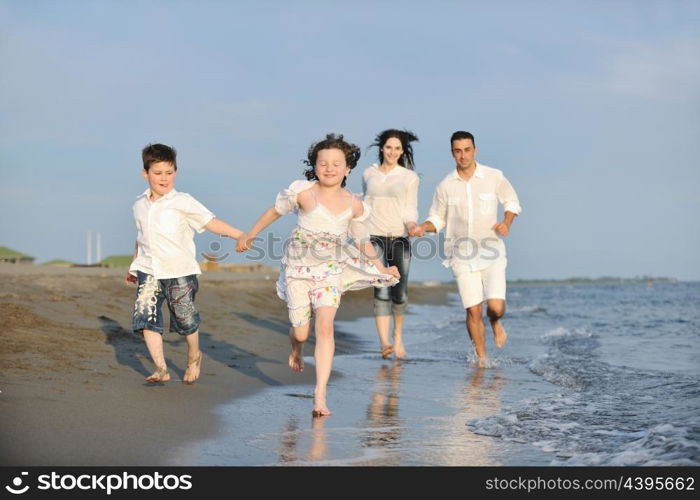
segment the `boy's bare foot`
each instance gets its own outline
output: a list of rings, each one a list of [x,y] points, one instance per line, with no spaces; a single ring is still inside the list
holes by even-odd
[[[495,343],[498,348],[502,347],[506,342],[508,336],[506,331],[502,325],[499,321],[491,324],[493,330]]]
[[[202,358],[202,352],[198,351],[196,355],[192,358],[188,360],[188,363],[186,371],[183,377],[183,383],[191,384],[199,378]]]
[[[406,356],[406,352],[404,347],[402,343],[395,343],[394,346],[395,357],[398,359],[402,359]]]
[[[288,362],[289,366],[293,371],[297,372],[301,372],[304,370],[303,349],[303,342],[300,342],[295,338],[291,328],[289,334],[290,341],[292,348],[291,352],[288,358]]]
[[[170,376],[167,367],[156,367],[156,371],[153,374],[146,378],[146,381],[150,383],[166,382],[170,380]]]

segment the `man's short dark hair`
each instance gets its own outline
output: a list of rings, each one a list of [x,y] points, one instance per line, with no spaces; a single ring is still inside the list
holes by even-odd
[[[467,139],[471,139],[472,143],[473,143],[474,147],[476,147],[474,135],[469,132],[465,131],[457,131],[452,134],[450,141],[452,147],[454,141],[458,140]]]
[[[164,162],[171,163],[177,171],[176,156],[177,152],[174,148],[161,144],[157,143],[155,144],[149,144],[142,150],[143,168],[147,171],[149,170],[151,165],[158,162]]]

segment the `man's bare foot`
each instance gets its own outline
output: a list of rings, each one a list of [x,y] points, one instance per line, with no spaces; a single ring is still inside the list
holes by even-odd
[[[170,380],[170,376],[167,367],[156,367],[156,371],[153,374],[146,378],[146,381],[150,383],[166,382]]]
[[[183,377],[183,383],[191,384],[199,378],[200,374],[200,370],[202,358],[202,352],[198,351],[196,355],[192,358],[188,359],[188,363],[186,371]]]
[[[487,368],[488,366],[488,357],[487,359],[484,355],[483,357],[478,357],[478,359],[477,364],[478,368]]]
[[[291,329],[290,328],[289,336],[292,349],[289,355],[288,360],[289,367],[296,372],[302,372],[304,369],[304,363],[302,351],[303,351],[303,342],[299,342],[295,337]]]
[[[508,336],[507,333],[502,325],[499,321],[495,321],[497,322],[492,323],[492,328],[493,330],[495,343],[497,347],[501,348],[506,342]]]
[[[407,356],[405,355],[407,354],[403,345],[401,342],[395,342],[394,346],[394,350],[395,356],[397,359],[401,359]]]

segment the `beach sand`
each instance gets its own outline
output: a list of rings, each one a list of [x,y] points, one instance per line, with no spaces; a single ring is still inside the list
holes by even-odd
[[[53,268],[43,266],[0,264],[0,310],[4,322],[0,340],[0,425],[4,431],[0,437],[0,465],[163,465],[173,463],[172,457],[191,442],[203,440],[220,430],[221,420],[212,410],[219,405],[271,386],[314,384],[313,366],[300,375],[288,369],[288,323],[285,305],[275,294],[276,273],[207,272],[202,275],[196,304],[202,316],[201,347],[204,354],[201,378],[193,386],[180,383],[186,364],[186,342],[175,333],[165,333],[165,348],[172,379],[167,384],[146,384],[144,378],[154,371],[141,337],[131,332],[131,314],[136,288],[124,283],[125,270],[96,268]],[[372,290],[346,293],[337,318],[344,321],[372,314]],[[444,304],[453,287],[411,285],[412,303]],[[353,336],[336,331],[336,352],[345,354],[353,351]],[[312,341],[305,354],[313,353]]]

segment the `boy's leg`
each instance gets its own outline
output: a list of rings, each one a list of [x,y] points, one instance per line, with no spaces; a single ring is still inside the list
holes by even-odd
[[[147,382],[167,382],[170,378],[164,356],[162,335],[163,327],[162,303],[165,297],[162,287],[162,283],[151,275],[138,271],[137,276],[138,282],[137,295],[133,315],[133,330],[138,333],[142,332],[150,356],[157,370],[147,378]]]
[[[156,367],[156,371],[145,379],[149,382],[167,382],[170,378],[164,356],[163,343],[162,334],[151,330],[144,329],[143,332],[144,339],[150,356]]]
[[[197,380],[200,376],[202,353],[199,347],[199,333],[198,330],[185,336],[188,348],[187,361],[187,366],[186,371],[183,377],[183,382],[190,384]]]
[[[185,337],[188,346],[187,361],[187,367],[183,379],[184,383],[191,384],[199,378],[201,369],[202,353],[200,349],[199,338],[200,316],[194,304],[199,282],[195,274],[171,279],[162,280],[164,289],[171,315],[171,322],[170,329]]]

